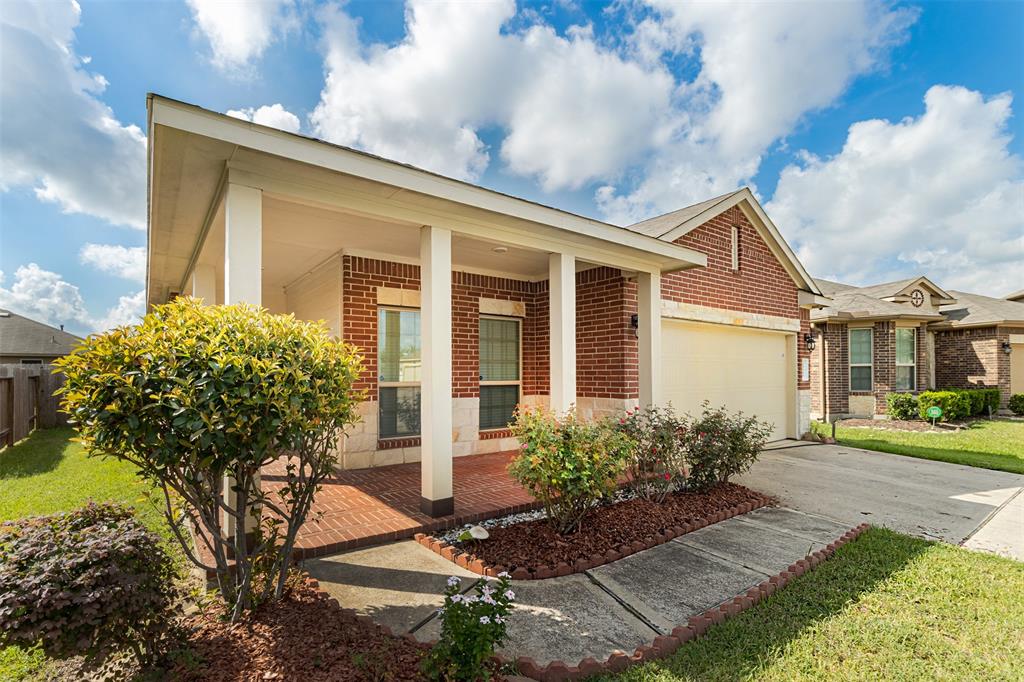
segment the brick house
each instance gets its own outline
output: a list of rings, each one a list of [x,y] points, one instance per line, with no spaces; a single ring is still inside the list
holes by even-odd
[[[885,417],[887,393],[916,392],[938,388],[1000,387],[1004,409],[1011,394],[1024,390],[1024,303],[943,289],[924,276],[866,287],[856,287],[820,279],[815,281],[832,304],[810,312],[816,348],[811,357],[812,417],[828,419],[839,417]],[[1015,349],[1019,360],[1012,362]]]
[[[250,302],[304,319],[324,320],[332,334],[357,346],[364,358],[362,422],[339,443],[339,467],[354,468],[420,461],[422,510],[436,516],[452,510],[452,458],[517,448],[507,426],[517,405],[541,405],[558,413],[574,408],[586,418],[612,414],[635,405],[671,403],[679,412],[698,411],[704,399],[771,421],[775,438],[800,437],[809,427],[812,388],[807,346],[813,309],[829,304],[749,190],[743,189],[624,228],[505,195],[353,150],[258,125],[153,95],[149,99],[150,184],[147,301],[152,306],[184,292],[214,303]]]

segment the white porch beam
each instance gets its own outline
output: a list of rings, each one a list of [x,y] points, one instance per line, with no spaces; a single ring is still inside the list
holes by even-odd
[[[216,282],[216,270],[213,265],[207,264],[197,263],[194,268],[191,278],[191,297],[202,299],[205,305],[217,305]]]
[[[261,306],[262,277],[262,190],[248,186],[228,183],[225,202],[224,299],[225,304],[247,303]],[[232,479],[225,477],[224,492],[226,504],[234,508],[237,504],[237,496],[230,490],[234,483]],[[246,534],[253,532],[258,526],[260,512],[257,507],[246,517]],[[227,537],[235,537],[236,529],[234,517],[226,513],[222,526]],[[254,483],[258,487],[260,483],[258,474]]]
[[[637,274],[638,290],[638,355],[639,403],[642,407],[659,405],[661,400],[661,308],[660,275],[642,272]]]
[[[432,517],[444,516],[454,513],[452,469],[452,291],[451,230],[430,226],[422,226],[420,236],[421,290],[421,510]]]
[[[549,332],[550,354],[549,366],[550,372],[550,409],[557,414],[565,414],[576,401],[576,317],[575,256],[562,253],[550,253],[549,258]]]

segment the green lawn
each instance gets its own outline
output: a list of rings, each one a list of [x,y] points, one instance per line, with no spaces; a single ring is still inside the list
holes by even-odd
[[[1024,674],[1024,563],[922,540],[874,528],[843,548],[832,558],[759,605],[709,631],[705,638],[687,643],[670,658],[627,671],[620,679],[669,682],[676,680],[1022,680]]]
[[[152,493],[150,487],[135,476],[134,467],[118,461],[87,457],[80,446],[69,441],[75,433],[71,428],[36,430],[28,438],[0,452],[0,521],[69,510],[84,505],[90,500],[120,502],[134,506],[141,520],[169,540],[171,534],[162,516],[162,496]],[[44,675],[47,659],[38,651],[27,651],[14,647],[0,648],[0,680],[22,680]],[[184,565],[184,557],[171,541],[168,546]]]
[[[981,420],[958,432],[916,432],[889,430],[863,427],[845,427],[841,421],[837,427],[837,439],[839,443],[854,447],[1015,473],[1024,473],[1024,422],[1004,420]],[[817,433],[827,434],[830,427],[818,424],[816,428]]]

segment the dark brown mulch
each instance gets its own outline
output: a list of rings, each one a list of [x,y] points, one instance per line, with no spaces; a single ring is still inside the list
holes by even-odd
[[[642,499],[635,499],[596,508],[585,519],[579,531],[570,535],[559,535],[545,519],[519,523],[509,526],[489,529],[490,537],[485,542],[464,542],[462,547],[490,566],[502,566],[511,571],[517,568],[525,568],[532,571],[542,566],[556,566],[560,561],[572,566],[576,561],[645,539],[671,528],[711,517],[718,512],[749,502],[761,503],[766,497],[738,484],[724,483],[704,493],[682,492],[673,494],[660,504]]]
[[[890,419],[879,420],[873,419],[846,419],[839,421],[841,425],[848,427],[869,428],[881,430],[894,430],[903,431],[953,433],[958,429],[970,427],[970,423],[941,423],[934,427],[930,422],[913,420],[909,421]]]
[[[311,681],[421,680],[420,665],[425,652],[413,642],[388,634],[371,623],[355,620],[351,611],[344,611],[337,602],[318,590],[314,582],[305,580],[295,586],[283,600],[264,604],[243,622],[233,624],[221,620],[219,609],[212,609],[192,617],[186,626],[192,629],[187,643],[192,655],[180,657],[171,679],[202,681],[294,680]]]

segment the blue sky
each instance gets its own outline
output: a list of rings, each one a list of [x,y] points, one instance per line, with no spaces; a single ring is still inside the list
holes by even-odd
[[[926,272],[942,286],[999,296],[1024,285],[1024,125],[1017,113],[1024,84],[1024,3],[729,3],[684,5],[623,0],[612,5],[571,2],[406,5],[399,2],[314,3],[304,0],[225,4],[207,2],[53,2],[4,6],[3,23],[0,207],[0,305],[84,333],[133,319],[140,309],[144,210],[145,93],[153,92],[360,148],[621,225],[750,184],[812,274],[864,284]]]

